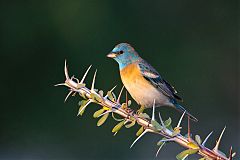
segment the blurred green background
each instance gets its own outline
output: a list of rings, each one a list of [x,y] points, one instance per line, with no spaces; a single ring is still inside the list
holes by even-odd
[[[157,148],[156,143],[160,138],[154,135],[147,135],[131,149],[128,148],[134,139],[137,129],[122,129],[115,138],[110,131],[116,122],[110,120],[100,128],[96,126],[97,120],[92,118],[92,114],[100,107],[91,104],[82,118],[77,116],[79,97],[70,98],[66,103],[62,103],[68,90],[63,87],[56,87],[52,85],[64,81],[63,66],[67,58],[70,74],[80,78],[89,65],[93,63],[93,68],[98,70],[96,87],[105,91],[117,84],[119,92],[121,85],[117,63],[105,56],[119,42],[128,42],[172,84],[174,85],[184,99],[184,106],[199,119],[198,123],[192,123],[192,134],[199,134],[204,138],[211,130],[215,131],[207,145],[212,148],[222,129],[227,126],[221,145],[222,152],[228,153],[230,146],[240,154],[239,85],[239,30],[238,1],[215,0],[207,1],[173,0],[153,1],[139,0],[125,1],[69,0],[17,1],[11,0],[0,2],[0,14],[1,18],[0,33],[1,78],[0,147],[0,159],[6,160],[23,159],[46,160],[50,159],[75,160],[79,159],[88,160],[101,159],[105,160],[116,159],[135,159],[139,160],[152,159],[174,159],[177,154],[185,148],[175,144],[170,144],[163,148],[158,158],[154,158]],[[181,114],[170,108],[159,108],[164,118],[171,116],[175,124]],[[90,85],[93,73],[93,69],[87,78],[88,86]]]

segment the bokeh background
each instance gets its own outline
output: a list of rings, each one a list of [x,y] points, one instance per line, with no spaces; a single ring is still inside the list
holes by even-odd
[[[96,126],[97,120],[92,118],[92,114],[100,107],[91,104],[82,118],[77,116],[79,97],[70,98],[67,103],[63,103],[67,90],[63,87],[56,87],[52,85],[64,81],[63,67],[65,58],[67,59],[70,73],[78,77],[82,76],[87,67],[91,64],[98,69],[96,87],[105,91],[118,84],[117,93],[121,86],[117,63],[105,56],[117,43],[126,42],[132,44],[142,57],[152,64],[170,83],[174,85],[184,99],[184,104],[200,121],[192,124],[192,134],[199,134],[204,138],[211,130],[215,131],[207,145],[212,148],[222,129],[227,126],[221,145],[222,152],[228,153],[230,146],[240,155],[239,84],[239,26],[238,1],[214,0],[209,1],[171,0],[152,1],[140,0],[124,1],[72,0],[15,1],[11,0],[0,2],[0,37],[1,75],[0,148],[0,159],[6,160],[23,159],[40,160],[57,159],[61,160],[128,159],[144,160],[149,159],[174,159],[177,154],[185,148],[175,144],[169,144],[163,148],[158,158],[154,158],[157,148],[156,143],[160,138],[154,135],[146,135],[134,148],[128,149],[135,137],[137,128],[121,130],[115,138],[110,131],[115,124],[114,120],[109,120],[101,127]],[[159,108],[164,118],[172,117],[175,125],[181,114],[172,109],[166,108]],[[89,87],[93,74],[92,69],[87,80]],[[193,156],[188,159],[199,158]],[[132,108],[138,108],[134,104]]]

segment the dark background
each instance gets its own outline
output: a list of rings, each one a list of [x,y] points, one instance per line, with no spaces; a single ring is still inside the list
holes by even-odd
[[[77,0],[21,1],[1,1],[0,8],[1,73],[0,150],[0,159],[42,159],[82,159],[86,160],[99,159],[174,159],[177,154],[185,148],[175,144],[170,144],[163,148],[158,158],[154,158],[157,148],[156,143],[160,138],[154,135],[147,135],[130,150],[129,146],[135,138],[136,128],[121,130],[116,137],[112,136],[111,130],[115,122],[109,119],[103,127],[96,127],[97,120],[92,118],[92,114],[100,107],[91,104],[82,118],[77,116],[79,97],[70,98],[67,103],[63,103],[67,89],[63,87],[56,87],[52,85],[64,81],[63,67],[65,58],[67,59],[71,76],[81,77],[88,66],[92,63],[94,69],[98,69],[96,87],[107,91],[114,85],[118,84],[117,93],[121,87],[117,63],[105,57],[117,43],[128,42],[170,82],[174,85],[184,99],[183,105],[194,115],[199,118],[199,123],[192,123],[192,134],[199,134],[204,138],[211,130],[215,132],[206,145],[211,148],[215,146],[215,142],[225,125],[227,126],[221,145],[221,150],[228,154],[231,145],[240,155],[239,86],[239,25],[238,6],[237,1],[217,0],[204,1],[176,0],[147,1],[143,0],[121,1]],[[164,118],[172,117],[175,125],[181,114],[171,108],[161,108],[160,110]],[[90,86],[93,70],[91,70],[87,80],[87,85]],[[186,130],[186,119],[184,125]]]

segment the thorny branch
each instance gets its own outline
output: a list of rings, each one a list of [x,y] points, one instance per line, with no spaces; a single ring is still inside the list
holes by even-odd
[[[94,87],[95,83],[96,75],[97,71],[95,71],[92,84],[90,89],[86,88],[84,81],[91,67],[88,68],[80,82],[77,78],[73,77],[70,78],[68,72],[66,61],[65,62],[64,70],[65,76],[65,82],[54,86],[66,86],[71,90],[65,99],[65,102],[69,96],[77,93],[87,101],[80,107],[78,115],[83,113],[86,107],[91,103],[96,103],[104,108],[94,113],[95,118],[101,117],[98,123],[99,126],[106,120],[108,113],[117,114],[124,118],[119,123],[113,128],[113,132],[117,133],[124,124],[128,129],[136,123],[141,126],[138,132],[138,136],[136,140],[132,143],[131,147],[144,135],[149,132],[161,135],[163,138],[158,143],[159,147],[156,156],[165,143],[170,142],[174,142],[179,144],[187,149],[175,157],[178,159],[185,159],[189,155],[197,153],[202,156],[202,160],[210,160],[214,159],[219,160],[232,160],[236,153],[232,153],[232,146],[229,152],[229,157],[219,150],[219,145],[223,134],[225,130],[225,127],[216,143],[216,146],[212,149],[207,148],[205,145],[212,132],[207,136],[203,142],[201,142],[200,136],[196,135],[195,140],[191,138],[190,129],[190,123],[188,126],[188,136],[186,137],[181,134],[181,122],[185,113],[181,117],[176,127],[172,128],[171,124],[166,123],[172,123],[168,120],[164,122],[161,117],[160,112],[159,114],[160,124],[155,119],[155,105],[153,106],[152,115],[151,119],[147,114],[136,114],[133,110],[128,107],[128,100],[126,100],[126,103],[120,103],[120,98],[122,93],[123,87],[117,99],[114,96],[113,91],[116,86],[111,90],[107,92],[109,93],[104,97],[102,91],[97,92]]]

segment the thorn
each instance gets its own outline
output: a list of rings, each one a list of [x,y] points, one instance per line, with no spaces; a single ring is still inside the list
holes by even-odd
[[[70,91],[67,95],[64,101],[64,104],[66,102],[68,98],[73,92],[74,91]]]
[[[165,142],[163,142],[162,146],[161,144],[158,150],[157,151],[155,156],[157,157],[159,153],[163,146],[164,146]]]
[[[174,138],[166,138],[168,139],[163,139],[159,141],[161,142],[170,142],[174,141]]]
[[[109,92],[112,92],[117,86],[116,84]],[[104,98],[107,98],[108,96],[108,94],[106,94]]]
[[[96,77],[97,69],[94,74],[93,80],[92,83],[91,90],[93,93],[94,89],[95,81]]]
[[[226,126],[225,126],[220,135],[218,140],[217,141],[217,142],[213,150],[216,152],[217,152],[220,144],[221,139],[223,135],[226,128]]]
[[[92,66],[91,64],[86,71],[81,81],[79,82],[82,83],[83,83],[89,71]]]
[[[212,135],[213,131],[211,131],[207,136],[202,143],[202,146],[205,146],[205,144],[211,135]]]
[[[79,111],[77,116],[81,114],[80,113],[92,102],[92,100],[88,100],[88,102],[84,105],[86,106],[82,107],[83,108]]]
[[[159,114],[159,118],[162,126],[165,127],[164,123],[161,116],[160,111]]]
[[[119,122],[124,120],[124,118],[120,119],[121,118],[117,118],[114,116],[114,112],[112,110],[112,117],[114,120]]]
[[[233,156],[232,155],[232,146],[230,147],[229,160],[232,160]]]
[[[137,137],[131,145],[130,148],[132,148],[137,141],[144,135],[148,132],[149,132],[149,129],[146,129],[142,134]]]
[[[65,86],[67,84],[63,83],[59,83],[61,84],[56,84],[53,86]]]
[[[111,110],[109,110],[99,115],[98,118],[108,113],[114,112]]]
[[[69,76],[67,68],[67,63],[65,58],[65,60],[64,71],[66,80],[70,79]]]
[[[190,116],[188,116],[188,139],[189,143],[191,140],[191,136],[190,123]]]
[[[155,121],[155,100],[154,98],[153,104],[152,115],[152,119],[150,120]]]
[[[185,110],[182,115],[180,119],[179,120],[178,125],[177,123],[177,128],[179,128],[181,124],[183,118],[186,112],[186,110]]]
[[[114,92],[112,91],[118,86],[116,85],[110,90],[110,92]]]
[[[119,95],[117,99],[117,103],[120,103],[121,94],[122,94],[124,87],[123,85],[120,91]]]
[[[71,78],[71,80],[75,80],[79,85],[79,80],[73,75]]]

